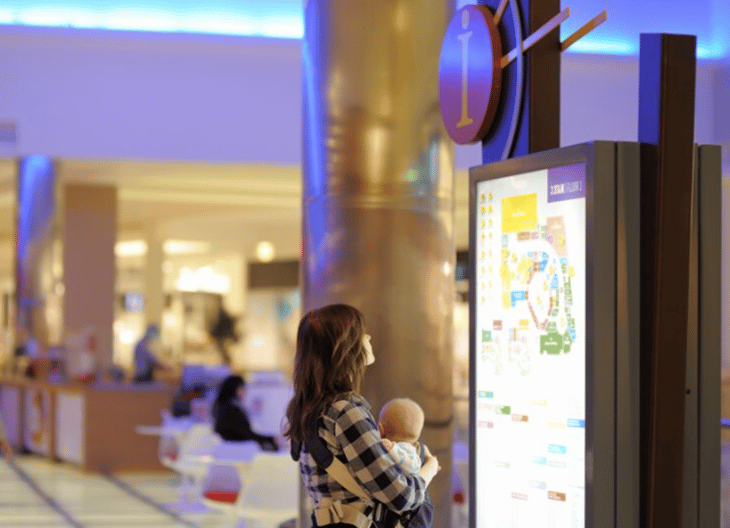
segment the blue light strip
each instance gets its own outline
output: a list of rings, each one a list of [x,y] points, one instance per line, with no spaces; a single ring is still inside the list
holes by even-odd
[[[581,39],[571,46],[567,51],[574,53],[623,56],[639,55],[639,43],[622,40],[606,38],[593,38],[589,36]],[[698,42],[697,49],[697,57],[700,59],[718,59],[724,57],[726,53],[725,47],[715,44],[706,44],[702,42]]]
[[[61,27],[85,29],[120,30],[241,36],[258,36],[286,39],[302,39],[304,32],[304,26],[301,0],[253,1],[240,0],[234,3],[227,0],[212,0],[206,3],[202,0],[190,0],[183,2],[172,0],[156,0],[154,5],[145,6],[138,3],[125,6],[116,2],[95,0],[78,1],[71,7],[47,0],[45,4],[31,0],[13,0],[0,6],[0,25],[15,25],[37,27]],[[617,36],[588,35],[571,46],[569,52],[575,53],[617,55],[638,55],[638,34],[635,39]],[[709,42],[703,39],[698,42],[698,57],[704,59],[723,58],[728,52],[728,46],[715,42]],[[459,4],[474,3],[474,0],[459,0]]]
[[[239,36],[258,36],[289,39],[302,39],[304,31],[300,2],[274,2],[234,8],[224,3],[219,5],[201,4],[191,9],[190,2],[185,5],[181,3],[145,7],[139,4],[130,7],[93,5],[90,1],[85,6],[78,2],[72,7],[53,5],[29,5],[10,7],[0,5],[0,25],[16,25],[38,27],[64,27],[82,29],[122,30],[179,33],[213,34]]]
[[[604,39],[592,39],[588,37],[584,37],[576,42],[568,48],[567,52],[577,53],[615,55],[638,55],[638,45],[623,41]]]

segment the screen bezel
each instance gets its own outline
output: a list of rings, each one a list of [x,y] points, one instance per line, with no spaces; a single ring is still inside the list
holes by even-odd
[[[472,168],[469,172],[469,304],[470,308],[469,365],[470,372],[469,439],[470,480],[469,485],[469,527],[476,528],[476,491],[477,487],[476,462],[476,302],[476,186],[481,182],[534,171],[579,163],[586,163],[586,263],[585,297],[586,345],[585,515],[584,528],[607,528],[613,526],[615,517],[615,392],[616,252],[616,144],[611,142],[593,142],[539,153]],[[602,468],[599,472],[593,471],[594,467]]]

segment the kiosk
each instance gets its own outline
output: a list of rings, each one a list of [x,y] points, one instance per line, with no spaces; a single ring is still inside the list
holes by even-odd
[[[470,276],[474,278],[470,293],[470,393],[471,461],[470,527],[530,528],[639,527],[639,269],[635,265],[639,257],[639,144],[633,143],[597,142],[543,152],[470,169]]]

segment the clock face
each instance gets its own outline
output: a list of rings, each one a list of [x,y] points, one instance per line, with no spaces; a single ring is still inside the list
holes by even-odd
[[[523,37],[523,24],[518,0],[505,0],[492,7],[485,5],[467,5],[456,12],[447,30],[441,52],[439,75],[439,93],[444,123],[449,136],[458,144],[467,144],[483,140],[495,151],[491,159],[507,159],[513,151],[522,112],[524,89],[524,58],[521,52]],[[512,60],[503,65],[503,58],[509,55]],[[505,50],[513,50],[505,56]]]

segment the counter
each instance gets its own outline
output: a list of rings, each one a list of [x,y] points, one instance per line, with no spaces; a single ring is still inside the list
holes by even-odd
[[[139,425],[160,424],[160,411],[169,407],[174,387],[165,383],[140,384],[102,383],[83,385],[54,384],[22,378],[0,378],[0,411],[10,443],[16,447],[57,460],[73,463],[90,472],[153,471],[165,469],[158,461],[158,438],[136,434],[135,428]]]

